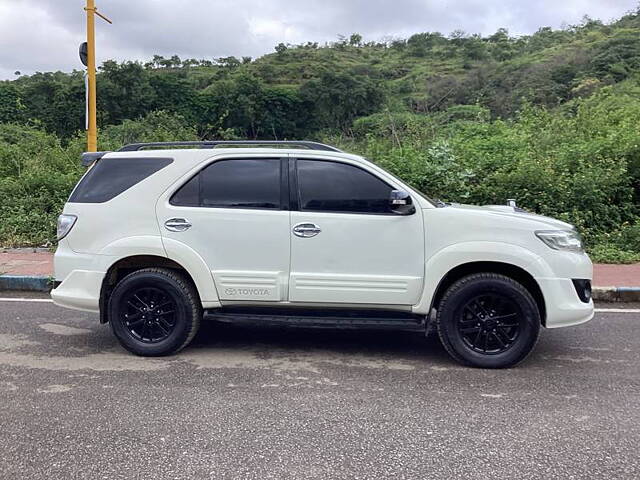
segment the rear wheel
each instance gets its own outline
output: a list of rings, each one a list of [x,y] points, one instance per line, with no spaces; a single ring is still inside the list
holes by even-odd
[[[540,314],[536,303],[531,294],[520,284],[511,278],[498,274],[483,273],[467,276],[457,281],[446,291],[438,308],[437,317],[438,332],[443,345],[450,355],[458,361],[465,364],[483,368],[506,368],[521,362],[531,352],[537,341],[540,328]]]
[[[147,268],[131,273],[118,283],[110,296],[108,306],[110,324],[115,335],[123,347],[135,354],[145,356],[158,356],[174,354],[186,346],[196,334],[202,317],[202,310],[197,293],[189,280],[175,270],[156,268]]]

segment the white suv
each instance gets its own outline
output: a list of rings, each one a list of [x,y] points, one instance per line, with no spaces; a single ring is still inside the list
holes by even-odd
[[[186,346],[197,332],[203,313],[221,320],[327,327],[410,329],[426,333],[434,326],[450,356],[463,363],[486,368],[510,367],[524,359],[536,343],[541,325],[551,329],[590,321],[594,313],[591,291],[592,265],[573,226],[557,220],[532,214],[511,206],[466,206],[433,201],[369,161],[323,144],[308,142],[181,142],[127,145],[121,151],[83,155],[83,164],[92,165],[73,191],[58,224],[59,245],[55,255],[56,288],[50,294],[57,305],[100,313],[100,321],[109,323],[124,348],[138,355],[171,355]]]

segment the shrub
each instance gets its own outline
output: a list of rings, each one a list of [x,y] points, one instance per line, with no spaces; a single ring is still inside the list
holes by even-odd
[[[357,135],[349,147],[363,154],[430,196],[449,201],[482,204],[502,204],[509,198],[516,198],[520,206],[534,212],[558,218],[576,225],[583,234],[592,252],[602,261],[633,261],[640,252],[640,233],[638,204],[640,181],[640,100],[638,82],[634,81],[614,87],[608,87],[588,98],[575,99],[564,108],[551,110],[526,106],[513,121],[491,120],[467,107],[455,109],[456,116],[443,112],[426,115],[382,113],[359,119],[353,126]]]
[[[79,162],[80,154],[86,145],[84,135],[75,136],[64,148],[56,137],[37,128],[10,124],[0,124],[0,211],[3,221],[0,225],[0,246],[49,246],[55,243],[55,229],[56,221],[71,191],[84,171]],[[187,125],[182,117],[162,112],[154,112],[137,121],[128,120],[118,126],[107,127],[100,134],[100,149],[119,149],[124,143],[151,141],[184,140],[196,140],[195,129]]]
[[[82,172],[77,157],[73,158],[60,144],[56,137],[34,128],[9,124],[0,124],[0,215],[4,219],[0,226],[0,244],[7,246],[15,246],[24,245],[33,246],[50,244],[55,239],[55,221],[63,206],[70,191]]]

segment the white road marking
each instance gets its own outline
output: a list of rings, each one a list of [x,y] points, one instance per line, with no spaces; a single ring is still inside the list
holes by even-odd
[[[26,298],[0,297],[0,301],[9,302],[31,302],[50,303],[54,302],[50,299],[44,298]],[[632,313],[636,314],[640,313],[640,309],[609,308],[596,308],[595,311],[597,313]]]
[[[608,309],[596,308],[595,311],[597,313],[640,313],[640,309],[630,309],[614,308]]]
[[[20,298],[4,297],[0,297],[0,301],[11,302],[39,302],[50,303],[54,302],[50,299],[42,298]]]

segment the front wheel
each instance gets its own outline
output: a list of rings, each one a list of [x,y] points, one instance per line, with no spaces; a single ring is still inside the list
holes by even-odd
[[[196,291],[191,282],[177,271],[158,268],[147,268],[133,272],[122,279],[116,286],[109,299],[108,305],[109,319],[113,332],[123,347],[133,353],[142,356],[159,356],[173,354],[185,347],[194,337],[199,327],[202,316],[202,308]]]
[[[527,289],[513,279],[502,275],[489,273],[481,273],[467,276],[454,283],[445,293],[437,311],[437,323],[439,336],[444,347],[453,358],[461,363],[482,368],[504,368],[513,366],[525,359],[535,345],[539,335],[541,319],[537,304]]]

